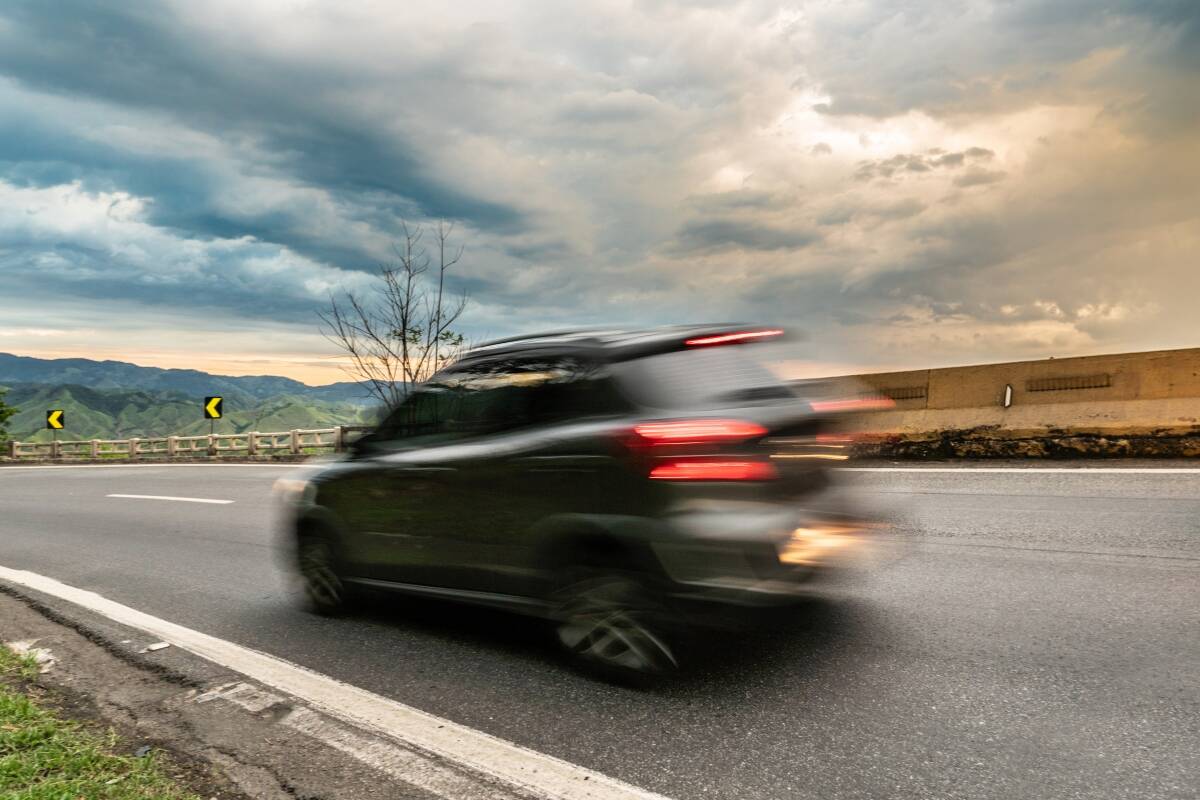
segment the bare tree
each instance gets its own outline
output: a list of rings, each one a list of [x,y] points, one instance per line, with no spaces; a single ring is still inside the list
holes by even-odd
[[[442,221],[433,226],[437,259],[422,242],[426,230],[403,224],[403,240],[393,247],[395,260],[380,266],[380,284],[367,295],[350,292],[331,296],[329,307],[320,314],[323,334],[351,358],[346,371],[389,407],[396,405],[414,385],[423,381],[457,358],[465,347],[465,337],[453,328],[467,306],[466,295],[448,296],[445,283],[446,273],[462,259],[463,246],[452,247],[453,224]]]

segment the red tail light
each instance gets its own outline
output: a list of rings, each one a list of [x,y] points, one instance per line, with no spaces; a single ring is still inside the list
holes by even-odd
[[[785,332],[781,329],[764,329],[760,330],[742,331],[706,336],[685,340],[684,345],[689,346],[707,346],[727,344],[733,344],[764,339],[782,335]]]
[[[746,420],[712,418],[645,422],[635,425],[628,442],[634,452],[645,458],[649,477],[655,480],[682,481],[763,481],[775,479],[779,476],[771,463],[735,452],[720,455],[724,445],[733,445],[762,437],[769,432],[764,426]]]
[[[737,442],[762,436],[769,432],[763,426],[747,421],[723,419],[696,419],[690,420],[651,422],[639,424],[634,427],[635,434],[643,440],[653,445],[714,443],[721,442]]]
[[[650,479],[681,481],[764,481],[776,479],[778,474],[773,465],[764,461],[696,459],[675,459],[662,462],[653,467],[650,473]]]

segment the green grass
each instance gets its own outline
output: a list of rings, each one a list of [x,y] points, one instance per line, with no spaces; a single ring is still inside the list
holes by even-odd
[[[102,734],[76,722],[65,720],[14,688],[38,675],[38,666],[32,657],[18,655],[0,645],[0,751],[0,799],[9,800],[197,800],[194,795],[182,789],[166,776],[153,753],[141,758],[114,754],[119,742],[112,732]]]
[[[31,681],[38,675],[40,669],[36,657],[30,653],[18,654],[0,645],[0,675],[19,678],[24,681]]]

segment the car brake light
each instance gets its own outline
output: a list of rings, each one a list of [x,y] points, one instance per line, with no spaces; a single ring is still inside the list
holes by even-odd
[[[785,332],[781,329],[765,329],[758,330],[734,332],[723,334],[718,334],[688,339],[683,343],[687,346],[706,346],[741,343],[779,336]]]
[[[776,479],[779,475],[771,464],[763,461],[737,460],[680,459],[665,461],[654,466],[648,477],[658,480],[691,481],[763,481]]]
[[[724,442],[740,441],[763,436],[768,432],[766,428],[753,422],[724,419],[694,419],[643,423],[635,426],[634,431],[640,438],[654,445]]]

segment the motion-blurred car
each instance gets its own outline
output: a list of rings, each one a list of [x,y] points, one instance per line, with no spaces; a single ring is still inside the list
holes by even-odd
[[[678,637],[698,623],[722,617],[721,611],[792,603],[831,555],[853,540],[858,523],[833,501],[827,467],[846,458],[845,440],[824,432],[829,419],[796,395],[753,357],[754,344],[781,338],[783,330],[733,326],[691,326],[641,331],[555,333],[502,340],[480,347],[412,392],[377,429],[357,442],[348,458],[322,467],[307,479],[280,481],[290,509],[288,531],[297,569],[312,606],[325,613],[341,610],[360,589],[392,590],[505,608],[550,618],[566,651],[585,665],[620,677],[667,673],[679,665]]]

